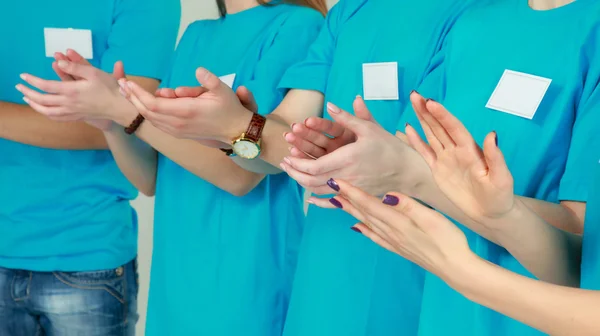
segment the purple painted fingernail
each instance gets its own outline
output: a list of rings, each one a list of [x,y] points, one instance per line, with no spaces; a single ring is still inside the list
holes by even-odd
[[[399,203],[399,198],[395,196],[391,195],[386,195],[383,200],[383,203],[387,205],[394,206],[398,205]]]
[[[495,137],[495,143],[498,148],[499,141],[498,138],[498,135],[496,131],[494,131]]]
[[[409,127],[410,125],[411,127],[410,123],[406,122],[405,124],[405,128]]]
[[[434,99],[428,98],[427,97],[426,102],[431,102],[429,101],[433,102],[436,102]]]
[[[417,92],[419,91],[413,90],[410,92],[410,96],[411,95],[414,93],[420,94]]]
[[[355,227],[351,227],[351,230],[355,231],[355,232],[363,234],[361,233],[363,232],[359,231],[361,230]]]
[[[328,186],[334,190],[334,191],[338,192],[340,191],[340,187],[339,186],[335,180],[331,178],[327,182]]]
[[[343,207],[341,203],[336,199],[334,198],[332,198],[328,201],[336,207],[340,209],[344,208]]]

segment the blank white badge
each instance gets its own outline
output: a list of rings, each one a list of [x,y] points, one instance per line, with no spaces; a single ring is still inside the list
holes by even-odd
[[[524,73],[509,70],[505,70],[498,84],[488,102],[485,106],[488,108],[522,117],[532,120],[548,89],[552,81],[551,79],[536,76]]]
[[[398,75],[398,62],[388,62],[386,63],[367,63],[363,64],[363,77],[364,99],[367,100],[399,100]]]
[[[233,86],[236,76],[236,74],[231,74],[227,75],[219,77],[220,80],[224,83],[231,88],[233,88]]]
[[[65,53],[67,49],[72,49],[79,53],[86,59],[93,59],[92,33],[91,30],[79,29],[73,29],[69,28],[65,29],[59,28],[44,28],[45,43],[46,57],[54,57],[55,52],[60,52]]]

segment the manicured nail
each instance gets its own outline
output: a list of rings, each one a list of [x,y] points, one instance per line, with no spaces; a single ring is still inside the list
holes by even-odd
[[[332,103],[328,102],[327,104],[327,108],[328,112],[335,114],[336,114],[340,113],[340,109]]]
[[[430,98],[427,98],[426,101],[426,103],[432,101],[430,102],[435,102],[435,100]]]
[[[288,132],[284,132],[283,135],[284,138],[286,138],[287,134],[290,134]]]
[[[207,69],[203,68],[199,68],[197,71],[197,76],[203,79],[207,79],[209,75],[209,73]]]
[[[293,129],[296,124],[297,123],[292,123],[290,127],[292,129],[293,131]]]
[[[341,203],[336,199],[334,198],[332,198],[328,201],[336,207],[340,209],[344,208],[343,207]]]
[[[413,127],[407,122],[405,124],[405,128],[409,127],[409,126]]]
[[[414,93],[419,94],[419,92],[415,90],[413,90],[410,92],[410,96],[411,95]]]
[[[20,74],[20,78],[23,80],[27,80],[27,78],[26,74]]]
[[[399,198],[395,196],[391,195],[386,195],[383,200],[383,203],[387,205],[394,206],[398,205],[399,203]]]
[[[498,138],[498,135],[496,131],[494,131],[495,137],[495,143],[498,148],[499,141]]]
[[[58,66],[63,69],[67,67],[68,66],[68,62],[64,60],[59,60],[57,63]]]
[[[17,91],[18,90],[20,93],[22,91],[20,85],[16,85],[15,87]]]
[[[285,163],[288,163],[286,164],[291,165],[291,161],[288,157],[284,157],[284,159],[283,159]]]
[[[280,167],[284,172],[288,172],[287,171],[284,165],[283,165],[281,162]]]
[[[355,231],[355,232],[363,234],[361,233],[363,232],[359,231],[361,230],[355,227],[351,227],[351,230]]]
[[[329,179],[327,182],[328,186],[335,191],[338,192],[340,191],[340,188],[336,181],[333,179]]]
[[[306,202],[310,204],[314,204],[313,205],[315,204],[313,200],[309,198],[309,200],[308,198]]]

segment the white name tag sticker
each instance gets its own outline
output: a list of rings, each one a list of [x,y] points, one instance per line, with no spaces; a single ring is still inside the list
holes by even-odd
[[[551,79],[536,76],[524,73],[509,70],[505,70],[498,84],[486,105],[487,108],[515,115],[529,119],[533,118],[547,91],[552,81]]]
[[[363,64],[363,76],[364,100],[399,100],[398,73],[398,62],[388,62],[386,63],[367,63]]]
[[[236,74],[231,74],[227,75],[219,77],[220,80],[224,83],[231,88],[233,88],[233,86],[236,76]]]
[[[81,29],[73,29],[69,28],[65,29],[59,28],[44,28],[45,44],[46,57],[53,57],[56,52],[66,53],[67,49],[72,49],[79,53],[86,59],[93,59],[93,53],[92,34],[91,30]]]

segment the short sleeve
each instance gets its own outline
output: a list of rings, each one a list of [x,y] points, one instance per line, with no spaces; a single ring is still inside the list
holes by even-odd
[[[326,18],[325,23],[315,40],[311,45],[305,58],[300,62],[288,69],[278,85],[278,89],[287,90],[292,89],[311,90],[318,91],[324,94],[336,46],[337,37],[344,22],[356,12],[362,5],[364,1],[354,0],[340,0],[329,12]]]
[[[117,0],[114,14],[112,27],[108,39],[108,45],[101,62],[102,70],[111,71],[115,62],[121,60],[124,64],[126,73],[130,75],[161,79],[165,73],[175,47],[181,14],[181,7],[180,0]]]
[[[246,86],[253,94],[259,108],[259,113],[264,114],[270,113],[279,105],[285,94],[285,90],[278,90],[277,86],[286,70],[306,56],[306,51],[319,32],[324,20],[323,16],[315,10],[302,8],[297,10],[288,17],[279,27],[271,45],[267,48],[254,68],[252,79],[239,84]]]
[[[593,179],[594,170],[600,157],[600,61],[600,29],[596,29],[595,33],[586,46],[586,61],[589,65],[587,73],[584,79],[584,84],[580,101],[577,107],[576,115],[572,130],[572,135],[566,167],[560,183],[559,192],[559,199],[563,201],[573,201],[586,202],[588,197],[588,190]]]

